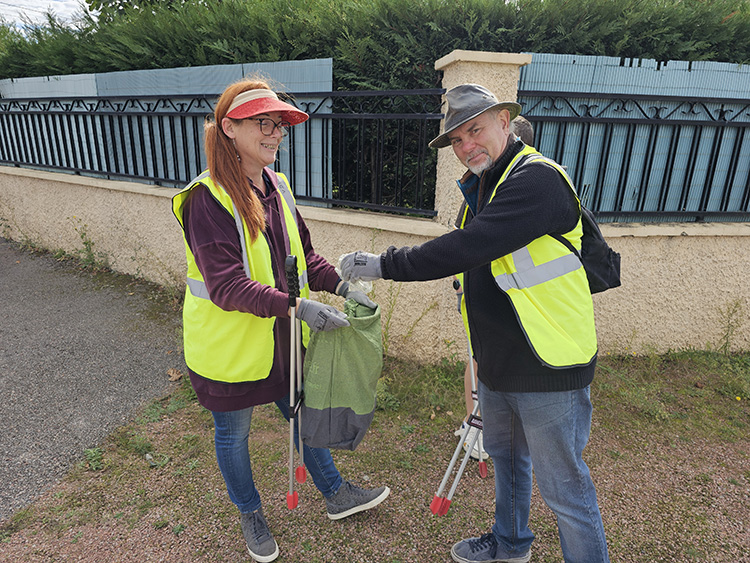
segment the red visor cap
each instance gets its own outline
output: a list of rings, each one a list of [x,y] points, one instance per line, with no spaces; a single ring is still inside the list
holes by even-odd
[[[305,121],[309,118],[308,114],[287,103],[271,97],[262,97],[246,102],[231,111],[225,115],[232,119],[242,119],[272,112],[282,112],[282,120],[287,121],[292,125],[296,125]]]

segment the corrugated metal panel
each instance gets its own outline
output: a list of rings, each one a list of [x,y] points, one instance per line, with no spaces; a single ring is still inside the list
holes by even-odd
[[[571,55],[562,55],[543,53],[532,53],[532,63],[521,68],[519,84],[519,90],[538,90],[564,92],[627,94],[702,97],[747,98],[750,92],[750,66],[730,63],[703,61],[694,62],[682,61],[659,62],[652,59],[636,59],[599,56]]]
[[[97,96],[132,96],[178,94],[190,95],[199,94],[220,95],[226,86],[246,76],[257,74],[272,80],[279,89],[288,92],[316,92],[330,91],[332,87],[332,58],[303,61],[287,61],[268,63],[256,63],[143,70],[96,74]]]
[[[15,98],[37,98],[88,97],[170,95],[220,94],[226,86],[244,76],[258,73],[270,79],[280,90],[288,92],[330,92],[332,88],[332,58],[303,61],[288,61],[265,63],[242,64],[128,71],[105,73],[21,78],[0,80],[0,97],[8,99]]]
[[[220,94],[226,86],[242,77],[242,64],[181,68],[140,70],[96,74],[98,96],[135,96],[177,94],[191,95],[200,94]]]
[[[36,77],[0,80],[0,98],[50,98],[84,96],[97,96],[96,74],[81,74],[79,75]]]
[[[290,92],[330,92],[333,86],[332,73],[332,58],[314,59],[302,61],[286,61],[282,64],[276,62],[244,64],[242,72],[245,77],[256,73],[271,77],[282,86],[283,91]]]

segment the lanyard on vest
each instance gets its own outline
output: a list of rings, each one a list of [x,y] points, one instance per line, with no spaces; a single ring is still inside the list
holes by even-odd
[[[287,257],[291,254],[291,243],[284,211],[284,203],[285,201],[295,225],[297,227],[296,206],[294,198],[286,182],[284,181],[279,181],[279,177],[273,170],[266,168],[267,173],[272,184],[276,189],[275,195],[282,225],[284,236],[285,248]],[[299,275],[299,283],[300,287],[305,287],[308,282],[308,277],[307,268]]]
[[[279,211],[284,237],[286,256],[291,254],[290,238],[289,237],[286,221],[284,214],[284,207],[282,199],[286,202],[296,226],[296,209],[293,196],[290,191],[286,189],[286,186],[282,186],[283,182],[279,182],[278,176],[271,170],[267,168],[266,171],[271,183],[275,189],[275,194],[274,194]]]

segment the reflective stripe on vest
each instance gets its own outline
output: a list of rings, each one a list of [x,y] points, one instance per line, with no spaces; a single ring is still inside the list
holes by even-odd
[[[511,256],[518,271],[507,274],[500,274],[495,277],[495,281],[499,288],[506,292],[511,289],[523,289],[532,287],[552,280],[581,268],[581,263],[575,255],[571,253],[535,267],[527,246],[512,253]]]

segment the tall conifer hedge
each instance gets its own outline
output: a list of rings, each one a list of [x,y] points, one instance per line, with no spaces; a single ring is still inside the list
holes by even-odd
[[[746,63],[750,60],[750,0],[222,0],[145,0],[137,4],[113,0],[109,2],[91,1],[89,5],[106,6],[105,18],[81,17],[71,25],[64,25],[51,14],[44,25],[19,30],[7,23],[0,24],[0,78],[98,72],[331,57],[334,62],[335,87],[340,90],[429,88],[439,86],[440,74],[434,70],[433,61],[455,49],[518,52],[561,53],[669,60],[705,60]]]

